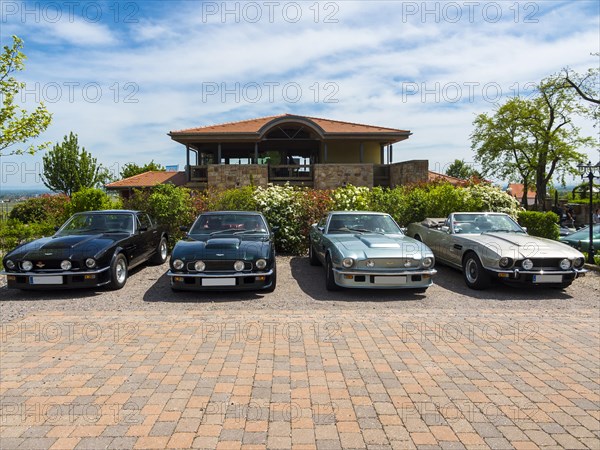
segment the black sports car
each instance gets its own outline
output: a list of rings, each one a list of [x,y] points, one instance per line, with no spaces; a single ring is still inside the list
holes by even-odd
[[[22,245],[11,251],[2,259],[9,288],[28,289],[71,288],[107,286],[112,289],[120,289],[125,285],[128,275],[128,270],[149,260],[157,264],[165,263],[167,256],[167,232],[145,213],[140,211],[110,210],[85,212],[75,214],[52,236],[39,239]]]
[[[171,279],[172,290],[263,290],[271,293],[276,288],[276,266],[273,233],[262,214],[254,212],[226,211],[228,212],[207,212],[198,217],[189,231],[186,239],[178,242],[172,252],[168,275]]]

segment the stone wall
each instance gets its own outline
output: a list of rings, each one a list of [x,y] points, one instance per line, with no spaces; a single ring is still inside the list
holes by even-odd
[[[318,164],[313,166],[314,174],[314,189],[334,189],[345,184],[350,184],[357,186],[373,187],[373,164]]]
[[[394,188],[394,187],[403,185],[428,181],[428,160],[411,160],[390,165],[390,187]]]
[[[259,186],[266,187],[268,182],[268,166],[255,164],[249,165],[208,165],[208,187],[220,190],[243,187],[252,184]]]

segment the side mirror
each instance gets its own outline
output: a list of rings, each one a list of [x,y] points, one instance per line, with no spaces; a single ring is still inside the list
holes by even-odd
[[[317,229],[322,233],[324,233],[325,229],[325,227],[321,226],[317,227]]]
[[[139,230],[140,232],[144,232],[148,231],[148,227],[147,226],[143,226],[139,228]]]
[[[179,229],[180,231],[185,232],[189,231],[189,227],[185,226],[180,226]]]
[[[407,233],[407,228],[405,227],[400,227],[400,230],[402,234],[406,235]]]
[[[279,226],[275,226],[271,228],[271,229],[273,233],[273,234],[277,234],[279,231],[280,227]]]
[[[522,228],[525,232],[529,232],[528,231],[527,227],[522,227]]]
[[[59,226],[55,226],[54,229],[54,231],[57,231],[61,228]]]
[[[450,233],[450,227],[448,226],[442,226],[440,229],[441,231],[446,233]]]

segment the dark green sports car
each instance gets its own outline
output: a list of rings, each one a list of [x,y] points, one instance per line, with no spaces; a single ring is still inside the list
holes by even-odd
[[[276,286],[276,267],[274,241],[274,234],[263,215],[256,212],[221,211],[203,213],[196,220],[188,233],[187,238],[178,242],[172,252],[168,275],[171,280],[172,290],[261,290],[272,293]]]

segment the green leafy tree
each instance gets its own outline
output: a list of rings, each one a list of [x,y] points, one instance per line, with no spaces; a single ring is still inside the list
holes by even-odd
[[[531,185],[536,187],[536,205],[543,210],[548,185],[554,177],[563,183],[566,174],[575,174],[574,166],[586,159],[586,154],[577,151],[581,148],[593,145],[593,139],[580,135],[580,129],[573,124],[574,116],[586,113],[575,97],[575,92],[564,88],[564,81],[558,77],[551,77],[540,82],[535,95],[529,98],[513,97],[496,109],[494,115],[480,114],[474,121],[475,129],[472,134],[472,147],[476,154],[475,158],[482,166],[484,175],[492,175],[523,183],[525,193]]]
[[[156,163],[152,160],[151,162],[141,166],[134,163],[128,163],[124,165],[120,175],[122,179],[128,178],[136,175],[150,171],[165,171],[165,168],[161,164]]]
[[[49,189],[55,192],[62,192],[70,197],[74,193],[86,188],[93,188],[101,186],[111,180],[111,176],[108,170],[98,163],[96,159],[88,152],[83,148],[79,149],[78,139],[76,135],[71,132],[69,136],[65,136],[62,144],[57,144],[43,158],[43,172],[42,181]]]
[[[481,174],[475,169],[468,164],[463,160],[455,159],[453,163],[450,165],[446,171],[446,175],[454,177],[460,179],[467,180],[471,178],[482,178]]]
[[[0,96],[2,103],[0,110],[0,156],[12,155],[28,153],[32,154],[48,147],[51,143],[46,143],[20,148],[15,146],[22,144],[44,132],[50,124],[52,116],[41,102],[30,114],[15,104],[15,99],[26,84],[16,79],[13,74],[24,69],[24,61],[26,57],[21,51],[24,42],[16,36],[12,36],[13,42],[12,47],[4,46],[3,51],[0,55]]]

